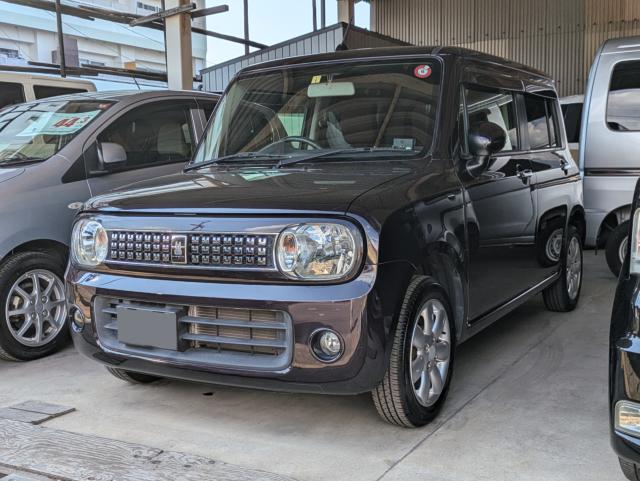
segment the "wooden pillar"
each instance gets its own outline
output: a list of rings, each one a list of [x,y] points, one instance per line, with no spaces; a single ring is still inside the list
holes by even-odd
[[[191,17],[189,13],[170,16],[165,19],[166,43],[168,85],[169,89],[180,90],[191,90],[193,86],[192,50],[191,31]],[[191,0],[165,0],[165,8],[170,9],[189,4]]]

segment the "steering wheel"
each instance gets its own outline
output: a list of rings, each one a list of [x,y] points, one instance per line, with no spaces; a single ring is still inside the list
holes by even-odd
[[[312,147],[314,149],[323,149],[320,145],[314,141],[306,137],[302,136],[288,136],[283,138],[264,147],[260,152],[266,152],[274,150],[274,147],[285,144],[296,142],[302,143]]]

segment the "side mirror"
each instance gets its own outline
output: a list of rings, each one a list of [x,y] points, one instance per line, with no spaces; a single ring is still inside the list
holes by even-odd
[[[126,162],[127,158],[126,152],[120,144],[109,142],[100,142],[98,145],[98,156],[102,168],[105,169],[111,165]]]
[[[472,124],[469,129],[468,144],[472,157],[467,163],[466,167],[469,174],[475,177],[481,174],[487,168],[490,157],[504,148],[507,134],[503,128],[492,122],[482,121]]]

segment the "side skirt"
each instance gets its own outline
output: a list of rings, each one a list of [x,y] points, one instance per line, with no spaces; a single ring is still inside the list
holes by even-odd
[[[517,296],[494,310],[475,319],[467,323],[466,329],[461,339],[461,343],[476,334],[496,321],[526,302],[531,298],[541,292],[556,281],[561,274],[556,273]]]

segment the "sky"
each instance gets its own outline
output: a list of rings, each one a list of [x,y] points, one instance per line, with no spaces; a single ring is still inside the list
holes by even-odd
[[[313,28],[312,5],[312,0],[249,0],[249,39],[268,45],[272,45],[297,36],[311,32]],[[228,12],[207,17],[207,29],[217,32],[242,37],[244,36],[243,17],[243,0],[206,0],[207,7],[223,4],[227,4],[230,8]],[[207,67],[224,61],[244,55],[244,45],[208,37]],[[365,2],[357,2],[355,9],[355,25],[369,29],[369,5]],[[326,24],[331,25],[337,23],[337,2],[333,0],[326,0]],[[320,28],[320,0],[315,0],[317,4],[318,28]]]

